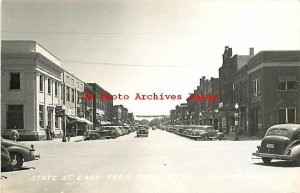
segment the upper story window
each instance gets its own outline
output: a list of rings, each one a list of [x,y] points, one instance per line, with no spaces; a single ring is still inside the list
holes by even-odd
[[[39,82],[40,84],[39,88],[40,92],[43,92],[44,79],[43,75],[40,75],[39,78]]]
[[[254,79],[252,82],[253,93],[255,94],[261,92],[261,78],[256,78],[258,79]]]
[[[10,73],[10,89],[20,89],[20,73]]]
[[[52,85],[51,87],[52,82],[50,78],[48,78],[48,94],[51,95],[51,91]]]
[[[58,83],[56,81],[54,84],[55,87],[54,92],[56,98],[58,95]]]
[[[294,81],[284,81],[286,82],[282,82],[278,83],[278,90],[296,90],[296,82]]]

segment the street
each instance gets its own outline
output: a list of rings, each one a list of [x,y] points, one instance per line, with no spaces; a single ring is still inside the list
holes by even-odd
[[[1,189],[3,193],[77,193],[81,192],[92,193],[190,193],[198,192],[213,193],[219,192],[226,193],[244,192],[267,193],[293,193],[300,192],[300,168],[281,161],[273,161],[270,166],[265,166],[260,159],[252,159],[251,153],[256,151],[256,147],[261,141],[231,141],[227,140],[221,141],[216,140],[210,141],[196,141],[160,130],[150,130],[149,137],[135,138],[135,132],[115,139],[63,143],[59,141],[45,141],[23,142],[35,144],[36,152],[41,154],[41,160],[24,163],[23,169],[18,171],[2,172]]]

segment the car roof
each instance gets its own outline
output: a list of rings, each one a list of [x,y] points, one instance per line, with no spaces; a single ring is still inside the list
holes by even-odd
[[[274,125],[269,128],[268,131],[275,128],[280,128],[289,130],[291,132],[295,132],[300,131],[300,124],[277,124],[279,125]]]

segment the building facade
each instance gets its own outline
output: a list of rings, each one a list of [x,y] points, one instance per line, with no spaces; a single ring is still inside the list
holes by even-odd
[[[250,101],[249,108],[249,123],[250,129],[249,134],[254,135],[263,136],[268,128],[272,125],[286,123],[300,123],[300,86],[299,82],[300,80],[300,51],[261,51],[248,62],[247,69],[247,73],[249,80],[249,87],[248,87],[250,95],[249,97]]]
[[[95,94],[94,98],[93,99],[93,115],[94,127],[97,127],[107,123],[113,121],[112,111],[113,109],[113,100],[112,95],[97,84],[95,83],[86,83],[91,86]]]
[[[36,42],[34,41],[2,41],[2,46],[1,55],[2,59],[1,78],[1,96],[1,108],[2,112],[1,117],[1,121],[2,135],[7,137],[12,129],[17,129],[20,135],[20,140],[38,140],[47,138],[45,131],[48,126],[55,135],[62,135],[62,125],[61,118],[55,117],[55,109],[57,105],[63,105],[62,88],[63,83],[62,78],[63,70],[60,63],[60,60],[51,53]]]

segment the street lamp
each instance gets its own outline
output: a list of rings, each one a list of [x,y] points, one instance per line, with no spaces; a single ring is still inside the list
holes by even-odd
[[[202,119],[201,116],[202,118],[202,112],[200,112],[199,115],[199,122],[200,124],[199,125],[203,124],[201,123]]]
[[[238,137],[239,133],[238,119],[239,117],[239,106],[237,102],[235,105],[235,115],[234,113],[235,120],[235,124],[236,130],[235,128],[236,133],[235,138],[236,141],[239,140],[239,135]]]

